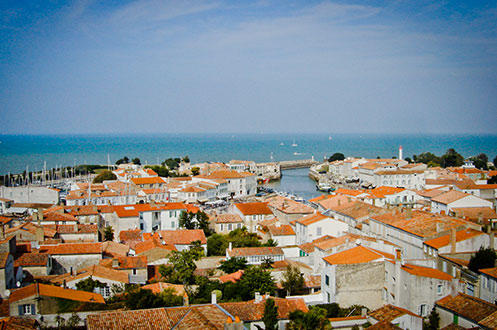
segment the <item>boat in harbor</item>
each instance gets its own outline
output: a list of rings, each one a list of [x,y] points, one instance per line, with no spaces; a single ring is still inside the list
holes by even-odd
[[[316,189],[323,192],[331,192],[335,190],[329,183],[325,182],[320,182],[316,184]]]
[[[293,144],[290,146],[295,147],[299,146],[298,145],[298,143],[297,145],[294,138],[293,140]]]

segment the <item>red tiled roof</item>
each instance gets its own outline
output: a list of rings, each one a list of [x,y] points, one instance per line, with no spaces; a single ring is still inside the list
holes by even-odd
[[[290,225],[280,225],[279,227],[277,226],[268,226],[268,229],[272,237],[273,236],[290,236],[295,235],[295,231],[293,229]]]
[[[228,214],[220,214],[216,216],[216,223],[239,223],[243,222],[242,218],[239,215],[235,214],[230,214],[226,213]]]
[[[260,256],[269,255],[267,256],[276,255],[283,255],[283,250],[279,247],[245,247],[243,248],[233,248],[232,250],[228,250],[228,255],[231,257],[240,257],[257,255]]]
[[[358,246],[341,252],[339,252],[323,258],[326,262],[332,265],[335,264],[351,264],[366,263],[382,259],[394,259],[394,256],[388,253],[382,252],[374,249],[368,248],[362,246]]]
[[[78,270],[75,275],[68,273],[57,276],[50,280],[52,283],[61,284],[67,282],[83,279],[91,276],[96,277],[108,279],[119,282],[129,284],[129,278],[128,273],[110,268],[98,265],[94,265]]]
[[[36,283],[19,289],[13,290],[9,297],[9,301],[13,302],[34,296],[36,296],[38,291],[40,296],[45,296],[65,299],[86,302],[105,303],[103,297],[99,294],[84,291],[67,289],[56,286]]]
[[[238,316],[241,320],[245,322],[262,320],[264,314],[265,298],[259,303],[255,303],[254,300],[243,302],[233,302],[219,303],[219,305],[231,314]],[[289,315],[292,311],[300,310],[304,312],[308,312],[308,309],[303,299],[299,298],[295,299],[291,299],[273,298],[276,306],[278,307],[278,319],[289,319]]]
[[[186,245],[190,244],[195,241],[200,241],[202,245],[207,243],[207,240],[203,230],[199,229],[194,229],[190,230],[186,229],[180,229],[178,230],[163,230],[159,231],[159,235],[161,236],[163,241],[164,241],[168,244],[177,245]]]
[[[497,267],[493,267],[495,268],[489,268],[481,269],[478,271],[494,278],[497,278]]]
[[[471,195],[455,190],[451,190],[447,192],[446,192],[435,197],[431,199],[432,201],[443,204],[449,204],[453,202],[469,196],[471,196]]]
[[[469,228],[456,232],[456,242],[460,242],[477,236],[484,235],[484,233],[482,232]],[[429,240],[425,241],[424,243],[429,246],[438,249],[442,247],[450,245],[450,233],[443,236]]]
[[[273,214],[269,207],[268,208],[267,203],[261,202],[254,202],[250,203],[234,203],[235,207],[239,209],[242,214],[247,215],[261,215],[259,214],[269,215]]]
[[[158,248],[170,251],[177,251],[176,247],[174,245],[170,244],[162,244],[156,239],[150,239],[145,241],[137,243],[134,248],[136,254],[140,254],[156,248]]]
[[[141,231],[140,229],[137,229],[133,230],[124,230],[120,232],[119,237],[121,242],[132,241],[142,241],[142,236]]]
[[[413,313],[406,309],[402,308],[389,304],[388,305],[384,305],[384,306],[369,313],[369,316],[379,321],[383,321],[390,322],[399,317],[400,316],[407,314],[418,318],[422,318],[420,316],[414,313]]]
[[[174,290],[176,295],[183,296],[186,292],[183,285],[177,284],[172,284],[164,282],[159,282],[155,283],[142,286],[141,288],[145,290],[151,290],[154,294],[158,294],[168,289],[172,289]]]
[[[9,257],[10,253],[8,252],[1,252],[0,255],[0,268],[5,268],[7,264]]]
[[[243,270],[238,270],[236,272],[220,276],[219,279],[220,282],[225,283],[229,281],[232,282],[236,282],[241,279],[242,276],[244,272]]]
[[[402,270],[403,270],[413,275],[423,277],[433,278],[448,281],[452,280],[452,276],[448,275],[448,274],[436,269],[421,266],[409,264],[405,264],[401,266]]]
[[[296,220],[296,222],[301,224],[305,226],[311,225],[312,224],[326,219],[330,220],[330,218],[318,212],[317,213],[310,215],[304,217]]]
[[[102,254],[102,243],[64,243],[66,244],[50,245],[44,245],[40,246],[39,253],[47,253],[51,255],[70,254]]]
[[[14,266],[16,267],[20,266],[24,267],[37,266],[42,266],[40,267],[47,266],[49,256],[50,258],[49,254],[43,253],[23,253],[16,261],[15,259]]]
[[[467,319],[479,322],[497,311],[497,306],[484,300],[461,293],[458,293],[458,295],[454,297],[449,295],[436,302],[436,305],[441,307],[447,310],[457,314]]]
[[[143,177],[141,178],[131,178],[131,180],[134,184],[138,185],[147,184],[163,184],[166,182],[160,177]]]

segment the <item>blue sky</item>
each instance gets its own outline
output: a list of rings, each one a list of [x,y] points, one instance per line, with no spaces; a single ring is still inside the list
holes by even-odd
[[[497,133],[497,10],[495,1],[190,1],[67,1],[38,1],[0,2],[0,110],[2,118],[0,133],[9,134],[68,133],[246,132],[477,133]]]

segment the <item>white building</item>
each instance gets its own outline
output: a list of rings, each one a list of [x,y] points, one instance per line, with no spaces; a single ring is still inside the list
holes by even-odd
[[[493,207],[493,203],[478,197],[455,190],[451,190],[441,194],[431,199],[431,212],[436,213],[441,213],[448,214],[455,208],[478,207]]]
[[[316,239],[326,235],[337,236],[342,236],[348,229],[348,224],[342,221],[331,218],[324,215],[320,213],[316,213],[311,215],[307,216],[296,221],[295,226],[295,230],[296,234],[297,244],[301,244],[310,242]]]
[[[58,204],[60,196],[60,191],[57,189],[45,187],[31,186],[26,186],[12,187],[0,186],[0,198],[12,200],[16,203],[37,203],[54,204]]]
[[[271,260],[272,262],[284,260],[284,253],[281,247],[257,247],[235,248],[231,248],[231,242],[229,247],[226,251],[226,259],[228,260],[231,258],[242,258],[246,259],[248,265],[256,265],[264,263],[267,260]]]

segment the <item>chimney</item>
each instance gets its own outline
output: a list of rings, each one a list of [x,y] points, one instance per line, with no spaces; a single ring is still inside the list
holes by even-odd
[[[410,208],[406,208],[406,219],[409,220],[412,218],[412,209]]]
[[[488,231],[489,235],[489,248],[494,249],[495,244],[494,241],[495,240],[494,233],[490,230]]]
[[[401,250],[399,249],[397,249],[395,250],[396,254],[396,261],[399,260],[400,262],[401,258]]]
[[[341,204],[341,202],[340,197],[337,202],[337,205],[340,206]]]
[[[38,208],[37,211],[37,220],[43,220],[44,216],[43,218],[43,212],[42,208]]]
[[[457,278],[453,278],[450,284],[450,293],[451,297],[456,297],[458,294],[458,284],[459,280]]]
[[[42,243],[44,240],[44,227],[40,225],[38,225],[37,227],[36,225],[35,235],[35,239],[40,243]]]
[[[450,240],[451,252],[449,253],[456,253],[456,230],[455,228],[451,228],[450,233]]]
[[[186,292],[185,292],[183,296],[183,306],[185,307],[189,307],[189,298]]]
[[[66,281],[64,278],[63,283],[63,288],[66,289],[67,288]]]
[[[230,318],[232,317],[228,317],[224,324],[224,330],[243,330],[243,323],[238,316],[236,316],[234,321]]]
[[[112,261],[112,268],[118,268],[119,264],[119,263],[118,259],[115,259],[115,257]]]
[[[1,226],[0,239],[4,240],[5,238],[5,224],[2,223]]]
[[[436,225],[436,229],[437,233],[439,233],[443,231],[443,225],[441,223],[437,222]]]
[[[229,242],[229,245],[228,250],[231,251],[232,249],[232,242]]]
[[[255,292],[255,298],[254,303],[258,303],[262,302],[262,297],[260,293],[259,292]]]
[[[401,146],[399,146],[399,154],[398,159],[401,160],[403,159],[403,147]]]
[[[215,292],[213,290],[211,293],[211,304],[217,304],[217,296]]]

